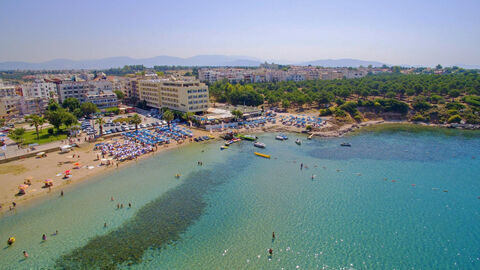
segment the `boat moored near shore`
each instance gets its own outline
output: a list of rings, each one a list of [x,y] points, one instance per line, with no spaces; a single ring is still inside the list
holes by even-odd
[[[266,148],[266,144],[259,142],[255,142],[254,145],[255,147],[262,148]]]

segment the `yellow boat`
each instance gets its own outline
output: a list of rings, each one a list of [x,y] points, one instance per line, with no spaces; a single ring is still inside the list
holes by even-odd
[[[270,155],[262,154],[263,153],[254,152],[255,155],[266,158],[270,158]]]

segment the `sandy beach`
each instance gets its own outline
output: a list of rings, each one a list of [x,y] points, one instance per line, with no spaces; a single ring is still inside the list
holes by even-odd
[[[34,157],[22,159],[2,164],[0,164],[0,184],[2,187],[0,190],[0,200],[1,212],[9,211],[15,201],[18,208],[34,199],[53,192],[60,194],[61,190],[67,185],[74,185],[88,179],[117,169],[116,164],[109,166],[101,165],[101,153],[98,160],[99,151],[94,151],[94,145],[100,141],[92,143],[86,142],[79,143],[79,147],[75,147],[68,153],[61,153],[59,151],[48,153],[47,156],[42,158]],[[154,152],[143,155],[137,158],[140,159],[147,158],[161,153],[168,149],[172,149],[193,143],[186,139],[181,145],[175,142],[167,145],[160,146]],[[18,186],[24,184],[25,180],[30,180],[31,184],[26,190],[26,194],[18,196]],[[195,137],[211,134],[203,130],[192,129]],[[124,167],[136,162],[133,160],[118,163],[118,168]],[[63,173],[67,170],[71,170],[71,177],[67,180],[63,179]],[[47,178],[53,180],[53,187],[47,188],[44,183]],[[80,163],[78,170],[74,168],[76,162]],[[213,134],[212,135],[217,136],[220,134]]]

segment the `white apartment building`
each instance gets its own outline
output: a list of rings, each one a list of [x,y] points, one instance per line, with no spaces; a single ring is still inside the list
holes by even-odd
[[[86,97],[88,92],[91,91],[91,84],[87,81],[63,81],[57,85],[57,90],[59,97],[59,101],[60,103],[64,101],[66,99],[72,97],[78,99],[80,103],[82,103],[86,102]]]
[[[209,106],[209,96],[208,87],[203,83],[201,83],[197,80],[179,80],[171,78],[173,79],[163,79],[139,80],[138,91],[140,100],[145,100],[148,106],[159,109],[164,108],[185,112],[202,112],[207,110]]]
[[[118,106],[118,102],[117,97],[115,93],[111,91],[91,91],[87,94],[86,98],[86,102],[90,102],[94,104],[100,109],[108,108],[112,107],[116,107]]]
[[[44,113],[48,105],[49,100],[48,98],[36,97],[22,97],[19,101],[20,112],[18,112],[22,115],[26,115],[35,114],[40,115]]]
[[[35,82],[28,84],[22,86],[23,97],[24,96],[30,98],[55,98],[57,95],[57,88],[55,84],[50,82],[36,81]]]
[[[15,96],[16,95],[15,86],[6,85],[0,84],[0,98],[5,97]]]

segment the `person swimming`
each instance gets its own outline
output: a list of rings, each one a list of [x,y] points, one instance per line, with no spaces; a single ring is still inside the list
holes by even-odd
[[[27,252],[25,251],[23,251],[23,254],[25,258],[28,258],[29,256]]]

